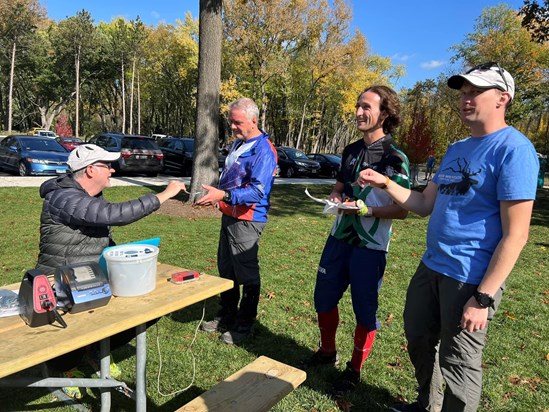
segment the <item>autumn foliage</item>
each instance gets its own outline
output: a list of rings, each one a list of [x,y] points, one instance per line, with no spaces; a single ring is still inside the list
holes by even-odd
[[[69,137],[75,135],[73,134],[73,130],[72,128],[68,122],[68,116],[66,113],[62,113],[58,118],[55,127],[55,132],[58,136],[65,137]]]

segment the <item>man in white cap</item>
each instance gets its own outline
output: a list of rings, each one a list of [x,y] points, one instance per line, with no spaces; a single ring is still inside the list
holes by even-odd
[[[463,74],[450,77],[448,83],[449,88],[461,90],[461,119],[470,129],[472,135],[451,145],[432,180],[423,192],[414,192],[392,183],[370,168],[361,172],[356,184],[380,187],[389,182],[384,190],[401,206],[422,216],[431,215],[427,232],[427,249],[408,289],[404,313],[404,325],[410,356],[418,383],[418,397],[415,403],[394,405],[392,411],[438,411],[442,397],[442,411],[476,411],[480,401],[482,382],[482,357],[487,327],[500,302],[507,278],[514,266],[527,240],[531,215],[536,192],[536,177],[539,166],[534,146],[523,134],[505,122],[505,112],[514,96],[515,88],[513,77],[497,63],[488,63],[476,67]],[[445,385],[443,397],[439,383],[442,375]]]
[[[83,144],[71,152],[67,162],[71,172],[49,180],[43,183],[40,188],[40,195],[44,200],[41,216],[40,235],[40,251],[36,268],[47,274],[52,274],[57,267],[80,262],[98,261],[104,248],[114,245],[111,235],[111,226],[122,226],[136,221],[150,214],[159,208],[162,203],[186,189],[182,182],[170,181],[165,190],[157,194],[146,194],[137,199],[119,203],[110,203],[103,198],[102,191],[110,185],[110,177],[114,170],[110,163],[120,158],[120,153],[109,152],[93,144]],[[87,349],[83,348],[52,360],[47,363],[59,371],[66,371],[66,377],[80,377],[80,372],[74,369],[84,357]],[[111,337],[111,348],[120,347],[135,336],[135,332],[131,330]],[[77,387],[62,388],[70,397],[81,398],[81,393]]]

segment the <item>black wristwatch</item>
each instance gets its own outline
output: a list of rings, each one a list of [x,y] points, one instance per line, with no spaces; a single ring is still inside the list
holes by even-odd
[[[230,203],[232,198],[231,192],[229,191],[225,191],[224,198],[223,196],[223,201],[226,203]]]
[[[487,308],[491,306],[494,302],[494,298],[490,295],[489,294],[480,292],[478,290],[476,291],[475,291],[473,295],[475,298],[479,306],[483,308]]]

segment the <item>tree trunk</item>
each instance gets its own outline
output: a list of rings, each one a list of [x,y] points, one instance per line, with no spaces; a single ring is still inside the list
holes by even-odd
[[[141,136],[141,113],[140,94],[140,81],[139,70],[137,73],[137,134]]]
[[[10,74],[9,84],[8,101],[8,121],[7,130],[10,134],[12,130],[12,118],[13,96],[14,70],[15,63],[16,47],[16,41],[13,42],[11,61]]]
[[[122,98],[122,127],[121,132],[124,134],[126,130],[126,112],[125,91],[125,79],[124,70],[125,72],[124,64],[124,60],[122,60],[121,67],[121,76]]]
[[[129,120],[129,134],[133,134],[133,108],[134,86],[135,74],[136,58],[134,57],[132,64],[132,76],[131,80],[130,97],[130,101]]]
[[[75,56],[76,80],[75,91],[76,91],[75,110],[75,137],[79,138],[79,112],[80,90],[80,50],[81,50],[79,45],[77,52]]]
[[[218,180],[218,128],[221,74],[222,17],[221,19],[222,5],[222,0],[200,0],[198,84],[197,103],[196,135],[191,188],[192,193],[201,191],[201,185],[215,185]],[[191,202],[202,195],[189,197]]]
[[[297,140],[295,147],[297,149],[299,149],[300,144],[303,130],[304,126],[305,117],[306,113],[306,108],[307,104],[308,103],[304,102],[303,107],[299,130]]]

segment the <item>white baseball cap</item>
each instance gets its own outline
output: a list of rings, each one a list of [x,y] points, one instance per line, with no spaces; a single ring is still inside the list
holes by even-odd
[[[472,68],[464,74],[455,75],[450,77],[447,82],[447,83],[450,88],[460,90],[465,80],[472,84],[473,86],[486,89],[493,88],[508,92],[512,98],[514,97],[515,87],[514,80],[510,73],[504,69],[496,62],[489,62]]]
[[[118,159],[122,154],[119,152],[109,152],[100,147],[93,144],[84,144],[79,146],[70,153],[67,163],[73,172],[77,171],[97,162],[111,162]]]

